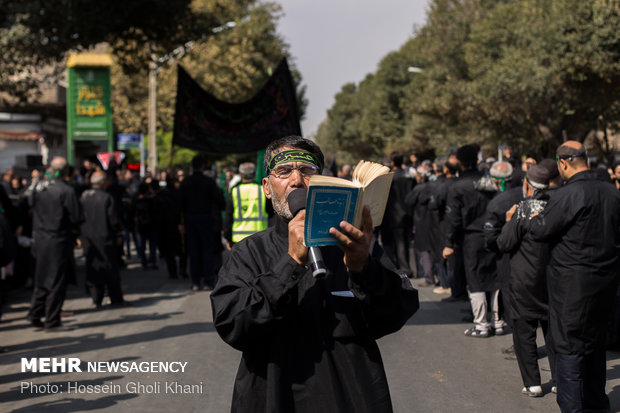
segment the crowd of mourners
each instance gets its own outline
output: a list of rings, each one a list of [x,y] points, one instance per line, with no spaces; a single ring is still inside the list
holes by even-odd
[[[582,143],[569,140],[557,148],[554,160],[532,156],[518,157],[510,146],[505,147],[499,160],[492,158],[481,160],[477,145],[464,145],[448,156],[418,163],[415,154],[410,155],[411,166],[403,165],[403,155],[393,152],[391,159],[394,177],[387,209],[380,233],[383,246],[399,269],[410,276],[425,279],[418,287],[434,286],[433,293],[449,295],[441,301],[469,301],[472,313],[464,319],[474,325],[464,331],[466,337],[487,338],[512,332],[514,346],[510,350],[516,356],[524,386],[521,393],[534,397],[543,396],[536,340],[537,329],[541,327],[551,368],[551,391],[558,394],[558,404],[563,412],[609,411],[609,402],[605,392],[605,349],[619,344],[620,318],[617,307],[620,266],[620,164],[607,165],[589,160]]]
[[[383,162],[395,172],[384,217],[374,234],[398,271],[417,280],[417,286],[432,288],[433,293],[445,295],[442,302],[470,302],[472,312],[464,318],[473,325],[463,333],[471,338],[487,338],[512,332],[515,353],[523,381],[523,393],[532,396],[543,395],[537,359],[536,330],[541,326],[553,375],[553,392],[557,384],[568,388],[565,371],[582,371],[587,364],[585,375],[601,382],[601,356],[604,382],[604,346],[620,344],[618,317],[613,314],[618,290],[618,212],[616,199],[620,189],[620,164],[609,165],[588,161],[583,145],[571,141],[559,148],[553,160],[532,155],[520,156],[506,145],[498,158],[483,159],[478,145],[465,145],[431,161],[396,152]],[[96,308],[102,308],[106,291],[111,306],[127,305],[122,292],[120,271],[136,253],[145,272],[165,264],[170,279],[185,278],[193,291],[213,289],[222,258],[232,246],[230,213],[226,212],[233,188],[243,180],[234,166],[219,173],[198,155],[187,168],[140,177],[138,172],[112,165],[105,170],[94,158],[75,170],[61,157],[54,158],[46,170],[33,170],[29,178],[6,171],[0,186],[0,265],[4,300],[12,289],[22,287],[34,289],[28,322],[44,331],[64,331],[61,314],[67,284],[76,282],[74,248],[82,249],[85,260],[85,287]],[[604,384],[589,399],[594,407],[605,406]],[[351,165],[344,165],[336,171],[339,177],[351,179]],[[568,191],[568,182],[585,181],[586,189]],[[587,274],[592,280],[568,281],[573,273]],[[599,220],[589,220],[589,214],[604,214]],[[601,207],[597,211],[589,209],[593,201]],[[572,245],[566,245],[566,236],[573,236]],[[577,337],[575,327],[587,329]],[[606,341],[601,343],[601,331],[606,330]],[[616,195],[599,195],[614,190]]]

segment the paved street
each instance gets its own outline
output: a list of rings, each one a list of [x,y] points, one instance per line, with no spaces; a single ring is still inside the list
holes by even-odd
[[[168,280],[164,269],[143,271],[134,258],[122,275],[126,297],[133,305],[121,308],[111,308],[95,311],[82,286],[70,286],[64,310],[73,314],[64,318],[65,325],[77,327],[72,332],[46,333],[30,327],[25,320],[30,292],[24,289],[15,292],[6,306],[0,327],[0,344],[7,349],[0,357],[0,410],[19,412],[68,412],[92,410],[115,412],[171,412],[179,409],[185,412],[229,412],[234,377],[241,354],[221,341],[213,326],[208,291],[191,293],[187,280]],[[550,388],[547,359],[541,360],[545,397],[531,398],[520,394],[521,384],[516,361],[501,352],[511,345],[511,335],[482,339],[465,337],[462,333],[469,325],[461,321],[467,303],[444,303],[428,288],[420,287],[421,308],[401,331],[379,341],[391,389],[395,412],[559,412]],[[82,372],[48,373],[21,372],[20,359],[34,357],[80,358]],[[620,353],[608,352],[608,385],[613,411],[620,410]],[[176,362],[186,363],[182,372],[149,372],[131,371],[146,362],[168,362],[173,369],[181,368]],[[127,372],[100,368],[116,361],[126,362]],[[96,372],[89,371],[89,363],[99,362]]]

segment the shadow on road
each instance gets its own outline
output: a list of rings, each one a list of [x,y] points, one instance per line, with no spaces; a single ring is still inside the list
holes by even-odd
[[[139,397],[139,394],[120,394],[116,395],[107,396],[97,399],[89,400],[74,398],[66,398],[49,402],[41,403],[26,407],[13,410],[13,412],[25,413],[27,412],[31,413],[48,412],[77,412],[104,409],[115,405],[123,401]]]

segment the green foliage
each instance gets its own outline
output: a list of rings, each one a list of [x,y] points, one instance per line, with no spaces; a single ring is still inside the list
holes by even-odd
[[[375,155],[386,155],[393,149],[430,147],[440,154],[452,146],[477,141],[494,153],[499,142],[511,142],[521,151],[547,154],[566,137],[583,140],[598,129],[607,140],[609,131],[616,130],[620,120],[620,8],[616,0],[436,0],[431,3],[426,24],[397,51],[389,54],[383,59],[376,74],[358,86],[347,85],[347,99],[338,99],[330,110],[326,125],[320,129],[317,139],[344,142],[334,150],[349,150],[355,156],[361,155],[358,148],[371,136]],[[594,142],[604,156],[608,156],[613,147],[607,142]],[[418,73],[407,73],[408,65],[424,69]]]
[[[238,17],[233,9],[223,1],[206,11],[194,7],[192,0],[169,0],[164,2],[148,0],[129,1],[113,0],[4,0],[2,9],[6,12],[0,12],[0,42],[3,52],[3,58],[0,62],[0,89],[18,98],[23,102],[37,97],[37,83],[41,80],[41,76],[30,76],[43,67],[48,67],[46,75],[52,78],[58,77],[64,70],[62,63],[69,51],[83,51],[103,42],[111,45],[112,51],[127,71],[139,71],[142,66],[135,64],[139,55],[143,61],[153,54],[162,54],[186,42],[210,33],[211,28]]]

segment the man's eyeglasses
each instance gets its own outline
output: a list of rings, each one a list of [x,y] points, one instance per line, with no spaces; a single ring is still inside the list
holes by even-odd
[[[572,155],[556,155],[556,162],[559,162],[560,160],[564,160],[571,161],[575,158],[584,157],[587,155],[583,152],[580,153]]]
[[[274,176],[279,179],[286,179],[292,174],[294,170],[298,170],[303,176],[310,176],[318,174],[319,170],[318,166],[310,165],[303,165],[296,167],[289,165],[280,165],[275,167],[271,173]]]

